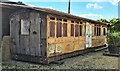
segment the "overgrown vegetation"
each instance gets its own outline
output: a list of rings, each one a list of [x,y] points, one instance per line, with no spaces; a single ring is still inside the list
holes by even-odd
[[[116,32],[112,33],[109,33],[108,38],[108,42],[110,45],[119,46],[120,46],[120,32]]]
[[[97,21],[108,23],[109,23],[108,26],[108,43],[111,45],[120,46],[120,18],[114,18],[108,21],[105,19],[101,19]]]

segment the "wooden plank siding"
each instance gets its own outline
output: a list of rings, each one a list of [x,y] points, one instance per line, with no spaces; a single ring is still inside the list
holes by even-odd
[[[75,29],[75,26],[76,25],[78,25],[79,28],[80,24],[79,26],[80,23],[73,23],[70,21],[75,21],[70,19],[69,21],[67,18],[67,22],[62,21],[66,18],[62,17],[55,16],[55,17],[50,15],[50,16],[48,14],[47,19],[47,26],[48,24],[47,28],[48,26],[47,32],[48,30],[47,34],[48,38],[47,36],[47,47],[48,51],[47,49],[48,58],[50,56],[55,56],[54,52],[55,53],[59,55],[63,54],[68,53],[79,50],[83,50],[85,47],[85,34],[84,36],[85,32],[85,29],[84,31],[85,27],[85,23],[81,24],[83,33],[82,33],[81,37],[79,34],[80,34],[78,29],[77,28],[78,34],[78,35],[76,38],[75,35],[71,36],[71,32],[70,34],[71,30],[71,24],[73,24]],[[62,23],[62,35],[63,36],[59,37],[56,36],[57,34],[56,30],[58,29],[56,29],[57,25],[57,21],[58,23],[57,19],[59,19],[59,18],[63,20],[59,21],[60,22]],[[51,23],[49,22],[54,22],[55,24],[55,30],[51,32],[55,32],[55,35],[54,37],[50,37],[50,28],[49,30],[50,26]],[[65,38],[63,35],[64,30],[63,29],[63,23],[66,23],[67,25],[67,35]],[[57,48],[57,47],[61,47],[59,49],[59,53],[56,52]],[[50,19],[50,17],[53,17],[55,19]],[[75,31],[74,29],[74,33],[75,33]]]
[[[16,54],[21,54],[35,56],[45,56],[46,42],[46,27],[47,29],[46,24],[46,16],[43,15],[36,11],[30,12],[29,11],[29,10],[24,9],[20,11],[16,12],[18,13],[13,13],[15,14],[11,17],[11,21],[12,23],[10,25],[11,28],[10,33],[11,31],[12,45],[12,52]],[[21,28],[21,24],[29,24],[29,34],[25,35],[27,34],[22,34]]]
[[[53,14],[38,10],[34,9],[23,9],[19,11],[16,11],[18,12],[12,14],[10,25],[11,30],[10,31],[12,41],[12,45],[11,50],[12,48],[12,53],[16,54],[15,56],[15,58],[17,54],[21,54],[21,55],[30,57],[31,58],[30,61],[34,61],[33,62],[37,60],[37,58],[44,58],[40,60],[48,61],[49,63],[49,58],[51,58],[55,56],[59,56],[79,51],[83,51],[87,49],[86,42],[87,37],[91,39],[91,34],[92,36],[92,46],[90,45],[87,47],[90,48],[97,47],[106,44],[106,35],[103,35],[103,28],[107,28],[107,26],[105,24],[104,26],[98,23],[96,24],[90,21],[83,20],[80,18],[68,17],[55,14]],[[91,28],[92,31],[92,34],[88,32]],[[32,59],[31,57],[36,57]],[[91,41],[87,43],[91,43]],[[58,60],[56,59],[52,58],[55,60]],[[91,25],[92,26],[92,30],[91,27]],[[87,31],[85,30],[89,30]],[[87,34],[89,35],[86,35]],[[24,58],[23,59],[24,61]]]

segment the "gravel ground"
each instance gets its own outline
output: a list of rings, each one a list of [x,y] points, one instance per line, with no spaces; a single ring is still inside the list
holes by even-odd
[[[107,56],[103,56],[103,52],[106,50],[101,50],[103,51],[93,52],[83,55],[81,55],[74,57],[61,60],[64,61],[64,64],[58,65],[60,64],[54,64],[52,63],[48,65],[36,64],[24,62],[10,60],[10,61],[3,62],[3,69],[119,69],[120,67],[118,65],[118,57]]]

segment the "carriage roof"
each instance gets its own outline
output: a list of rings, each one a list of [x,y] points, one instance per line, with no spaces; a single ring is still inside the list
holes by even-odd
[[[71,18],[83,20],[82,21],[92,22],[94,24],[95,23],[99,24],[97,23],[107,25],[109,24],[104,22],[99,22],[94,20],[81,17],[70,14],[62,12],[55,10],[47,8],[33,7],[25,5],[20,5],[14,4],[0,3],[1,6],[0,7],[4,7],[4,6],[9,8],[13,7],[18,8],[16,7],[22,8],[26,8],[38,11],[46,12],[47,13],[59,15]]]

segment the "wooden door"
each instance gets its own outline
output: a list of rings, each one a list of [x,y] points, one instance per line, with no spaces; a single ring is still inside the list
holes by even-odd
[[[86,48],[92,47],[92,25],[91,25],[88,23],[86,23]]]
[[[41,22],[40,24],[41,19],[39,13],[31,12],[28,17],[30,18],[24,18],[28,16],[27,15],[23,18],[19,20],[21,21],[20,28],[20,33],[21,31],[20,36],[20,44],[21,54],[23,54],[35,56],[41,56],[40,40],[40,26]]]

